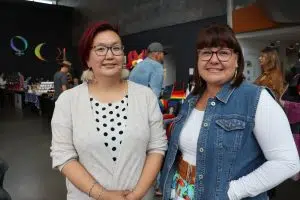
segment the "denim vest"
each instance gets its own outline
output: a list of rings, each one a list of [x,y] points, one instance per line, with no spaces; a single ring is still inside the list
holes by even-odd
[[[256,110],[262,88],[244,81],[238,88],[232,88],[229,83],[225,84],[215,98],[208,99],[206,108],[197,144],[196,168],[195,195],[195,200],[229,200],[227,193],[229,188],[229,181],[238,179],[250,173],[256,169],[266,161],[259,145],[253,133]],[[171,189],[172,179],[177,169],[176,157],[179,152],[179,139],[181,131],[186,120],[195,106],[199,97],[190,95],[182,106],[181,110],[176,119],[174,124],[167,154],[161,176],[161,188],[163,192],[163,200],[169,200],[171,193]],[[257,196],[245,199],[260,200],[265,200],[268,198],[266,192]]]

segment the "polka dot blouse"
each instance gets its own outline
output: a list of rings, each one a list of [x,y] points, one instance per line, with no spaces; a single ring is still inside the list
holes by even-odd
[[[124,137],[126,125],[127,118],[128,96],[127,94],[122,100],[117,102],[111,103],[102,103],[98,101],[94,98],[90,97],[91,106],[96,124],[95,128],[99,135],[102,139],[103,143],[98,145],[104,145],[110,152],[112,156],[112,160],[116,162],[118,158],[120,146]]]

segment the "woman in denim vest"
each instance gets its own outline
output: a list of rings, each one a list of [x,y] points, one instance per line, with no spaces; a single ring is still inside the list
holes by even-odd
[[[174,123],[168,151],[165,161],[161,178],[161,186],[164,200],[174,199],[179,200],[185,199],[194,200],[234,200],[245,199],[268,200],[266,191],[279,184],[299,171],[299,159],[287,119],[282,109],[266,89],[244,81],[243,71],[244,67],[244,60],[241,48],[231,28],[225,25],[212,25],[200,31],[197,43],[197,65],[194,70],[195,87],[183,105]]]

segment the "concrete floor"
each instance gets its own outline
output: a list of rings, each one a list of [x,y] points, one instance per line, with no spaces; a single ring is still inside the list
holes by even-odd
[[[61,200],[66,199],[66,192],[64,179],[60,173],[51,169],[51,160],[49,155],[50,151],[51,135],[50,128],[47,120],[28,110],[24,110],[25,112],[16,111],[13,107],[9,109],[0,110],[0,157],[8,162],[9,167],[4,180],[4,188],[8,191],[12,198],[12,200]]]
[[[4,180],[4,187],[9,193],[13,200],[62,200],[66,199],[66,192],[64,179],[60,173],[51,169],[51,160],[49,155],[50,151],[49,149],[51,142],[51,135],[49,123],[47,119],[40,116],[36,113],[33,113],[27,106],[23,111],[19,111],[12,108],[0,109],[0,157],[8,162],[9,167]],[[272,200],[300,200],[300,182],[296,182],[289,180],[279,186],[277,191],[276,198],[272,198]]]

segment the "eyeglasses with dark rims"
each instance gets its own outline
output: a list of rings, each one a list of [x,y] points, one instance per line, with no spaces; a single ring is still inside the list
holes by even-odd
[[[197,50],[199,58],[203,61],[208,61],[212,58],[215,53],[217,57],[220,61],[225,62],[229,61],[233,53],[233,50],[228,48],[222,48],[216,51],[212,51],[211,49],[199,49]]]

